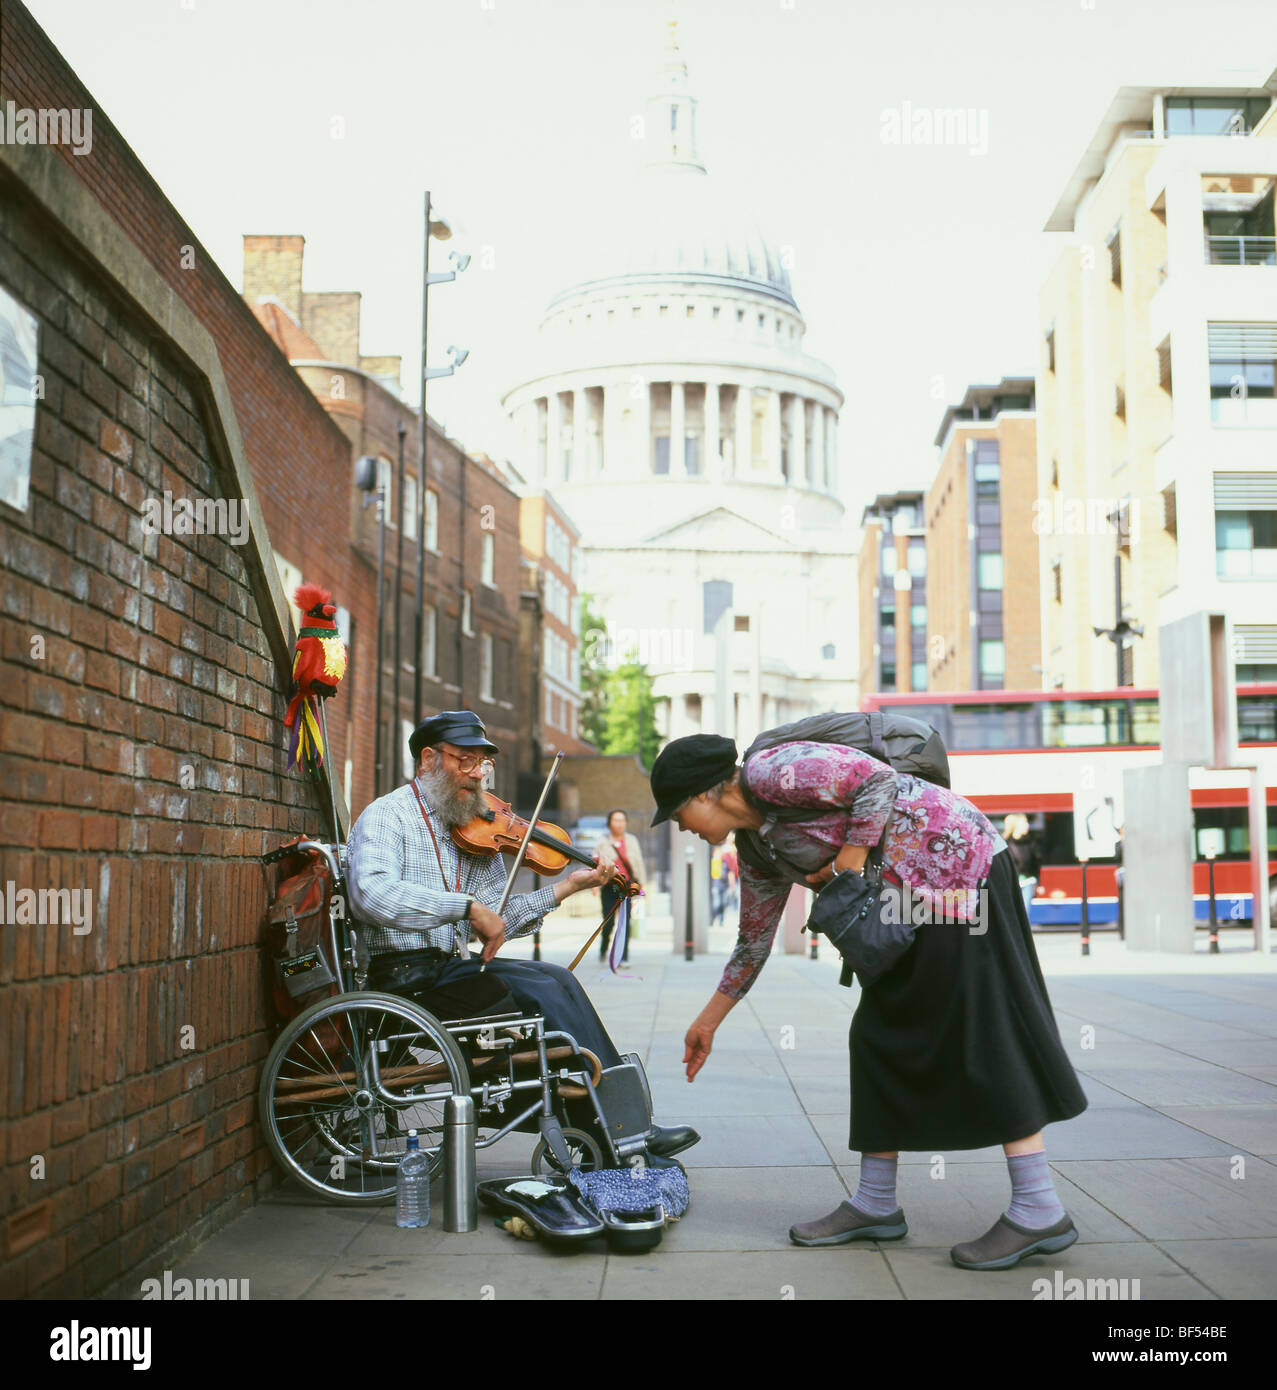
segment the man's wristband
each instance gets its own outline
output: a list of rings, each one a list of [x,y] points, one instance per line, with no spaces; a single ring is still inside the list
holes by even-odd
[[[464,910],[463,909],[461,920],[469,920],[471,917],[471,911],[474,901],[473,897],[468,896]]]

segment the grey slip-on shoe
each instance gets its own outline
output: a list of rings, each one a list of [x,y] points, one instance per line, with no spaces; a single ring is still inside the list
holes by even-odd
[[[1012,1267],[1025,1257],[1037,1253],[1056,1253],[1070,1247],[1078,1238],[1078,1233],[1067,1212],[1060,1221],[1045,1229],[1034,1230],[1021,1226],[1003,1214],[989,1231],[976,1240],[955,1245],[950,1252],[953,1263],[961,1268],[975,1270],[998,1270]]]
[[[895,1240],[907,1234],[908,1228],[900,1207],[887,1217],[871,1216],[861,1212],[847,1200],[832,1212],[818,1219],[791,1227],[789,1234],[792,1243],[802,1246],[825,1246],[842,1244],[859,1239]]]

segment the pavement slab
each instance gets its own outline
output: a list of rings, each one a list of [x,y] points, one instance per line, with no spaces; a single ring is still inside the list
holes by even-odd
[[[1062,1039],[1089,1099],[1084,1114],[1047,1128],[1045,1141],[1057,1192],[1078,1226],[1080,1240],[1066,1251],[996,1273],[958,1270],[948,1257],[951,1244],[983,1234],[1008,1204],[1010,1187],[1002,1148],[900,1155],[898,1194],[911,1228],[903,1240],[804,1250],[788,1242],[789,1226],[827,1213],[857,1189],[860,1157],[849,1150],[847,1031],[861,991],[839,987],[837,958],[774,953],[764,973],[719,1030],[711,1057],[691,1087],[682,1068],[684,1033],[717,988],[732,933],[715,931],[713,952],[686,963],[650,921],[621,975],[591,968],[581,977],[620,1049],[644,1057],[660,1121],[694,1123],[704,1139],[679,1156],[689,1174],[693,1206],[650,1253],[615,1255],[601,1239],[577,1251],[513,1240],[481,1209],[476,1232],[443,1232],[440,1183],[435,1183],[432,1224],[422,1230],[399,1230],[392,1207],[330,1207],[292,1184],[284,1184],[175,1264],[175,1276],[249,1279],[253,1299],[677,1299],[1028,1300],[1056,1297],[1057,1279],[1093,1280],[1090,1297],[1118,1297],[1137,1280],[1140,1299],[1270,1299],[1277,1295],[1277,964],[1230,945],[1220,956],[1129,952],[1115,937],[1097,937],[1086,959],[1069,933],[1035,938]],[[480,1178],[528,1173],[534,1136],[514,1135],[476,1156]],[[583,938],[582,923],[571,921],[544,933],[544,958],[566,965]],[[138,1298],[138,1278],[115,1295]],[[530,956],[526,940],[510,953]]]

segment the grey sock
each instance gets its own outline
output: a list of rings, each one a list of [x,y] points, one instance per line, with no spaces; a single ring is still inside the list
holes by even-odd
[[[862,1154],[858,1188],[850,1204],[865,1215],[876,1216],[890,1216],[897,1208],[896,1190],[897,1158],[889,1159]]]
[[[1066,1213],[1055,1191],[1045,1151],[1040,1151],[1008,1156],[1007,1161],[1013,1188],[1011,1202],[1006,1213],[1008,1218],[1020,1225],[1035,1230],[1044,1229],[1059,1222]]]

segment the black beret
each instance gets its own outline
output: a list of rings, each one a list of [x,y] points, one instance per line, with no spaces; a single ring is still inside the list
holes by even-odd
[[[715,734],[697,734],[673,740],[658,755],[650,774],[651,788],[657,804],[657,814],[652,822],[653,827],[668,820],[682,803],[730,778],[736,769],[737,751],[734,741]]]

